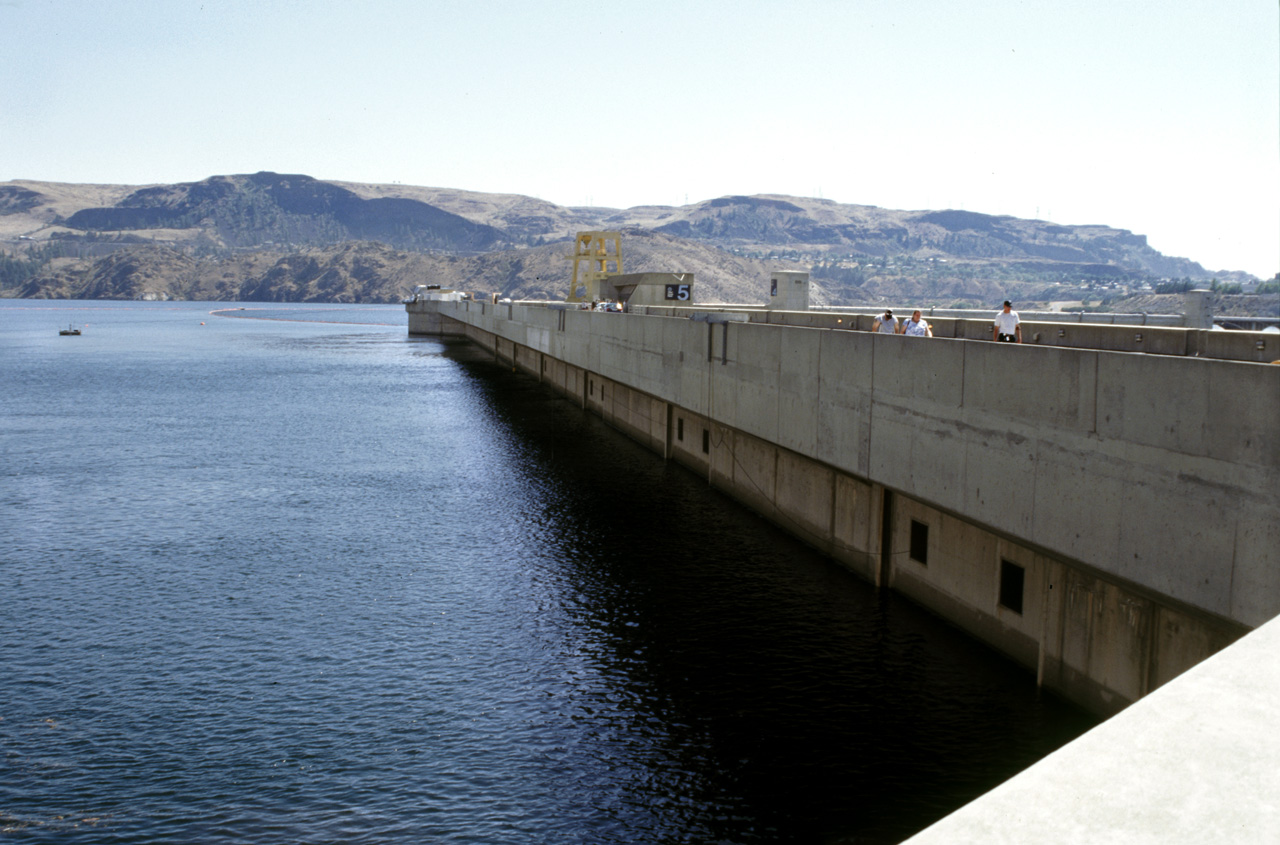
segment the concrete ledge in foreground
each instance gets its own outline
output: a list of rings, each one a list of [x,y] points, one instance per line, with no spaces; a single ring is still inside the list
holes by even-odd
[[[944,843],[1247,843],[1280,842],[1280,621],[1277,617],[990,792],[907,840],[912,845]]]

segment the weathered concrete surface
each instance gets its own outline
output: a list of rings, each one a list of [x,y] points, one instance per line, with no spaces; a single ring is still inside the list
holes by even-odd
[[[410,335],[463,336],[462,327],[455,321],[442,317],[438,301],[416,300],[405,304],[406,311],[408,318],[408,331]]]
[[[969,843],[1152,843],[1259,843],[1280,841],[1280,731],[1276,728],[1280,686],[1280,619],[1261,627],[1010,780],[907,841],[913,845]]]
[[[1033,669],[1040,681],[1102,715],[1115,712],[1280,612],[1280,367],[1230,361],[1158,357],[1096,350],[879,335],[867,332],[743,321],[738,314],[697,313],[695,318],[609,314],[473,302],[437,306],[476,343],[556,388],[656,451],[706,476],[709,482],[868,578],[910,596]],[[1001,601],[1001,577],[1007,565],[1018,566],[1025,581],[1018,610]],[[907,554],[915,523],[929,535],[928,564]]]

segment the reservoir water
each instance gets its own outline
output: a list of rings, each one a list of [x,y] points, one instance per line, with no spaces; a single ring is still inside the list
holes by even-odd
[[[1035,687],[1034,676],[903,599],[877,591],[567,402],[461,344],[408,337],[400,307],[0,301],[0,833],[11,842],[390,843],[896,843],[1091,727],[1094,719]],[[84,328],[82,337],[59,337],[69,321]]]

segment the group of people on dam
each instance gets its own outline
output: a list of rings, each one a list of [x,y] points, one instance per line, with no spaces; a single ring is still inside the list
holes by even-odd
[[[920,309],[914,310],[910,319],[898,320],[891,309],[886,309],[884,313],[874,320],[872,330],[874,332],[893,334],[899,334],[916,337],[933,337],[932,327],[923,318]]]
[[[887,309],[873,321],[872,331],[882,333],[919,337],[933,337],[933,331],[919,309],[914,310],[910,319],[898,320],[894,315],[892,309]],[[1012,308],[1011,301],[1005,300],[1000,311],[994,317],[992,327],[992,339],[999,342],[1022,343],[1022,333],[1019,316]]]

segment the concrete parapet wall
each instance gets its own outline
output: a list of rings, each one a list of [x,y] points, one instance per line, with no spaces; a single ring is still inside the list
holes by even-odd
[[[1178,314],[1160,314],[1109,312],[1063,311],[1038,311],[1020,310],[1019,314],[1025,320],[1087,324],[1182,327],[1188,326],[1188,318]],[[986,316],[980,309],[956,309],[933,307],[921,307],[922,315],[932,322],[934,318],[973,319],[979,314]],[[810,306],[811,310],[874,316],[881,312],[881,306]],[[905,305],[893,305],[893,310],[899,316],[908,315],[915,306]]]
[[[1280,362],[1280,335],[1273,331],[1196,331],[1189,340],[1187,354],[1210,358],[1261,362],[1265,363]]]
[[[1143,694],[1280,611],[1280,366],[1069,348],[897,337],[829,328],[568,311],[513,305],[443,303],[440,311],[466,325],[466,335],[691,470],[871,580],[901,590],[1030,666],[1042,680],[1103,713]],[[999,603],[1003,562],[1022,567],[1027,599],[1016,614]],[[923,566],[906,554],[913,519],[926,525],[936,549]]]
[[[1146,315],[1150,321],[1144,324],[1137,319],[1145,315],[1084,315],[1095,319],[1079,320],[1079,315],[1042,312],[1021,315],[1025,345],[1042,345],[1269,363],[1280,359],[1280,335],[1273,332],[1208,330],[1181,326],[1174,318]],[[790,312],[755,309],[745,306],[718,306],[700,305],[691,307],[662,306],[637,309],[642,313],[658,316],[686,316],[693,310],[710,311],[718,309],[746,315],[749,322],[870,332],[877,315],[835,310]],[[931,316],[926,313],[925,318],[933,329],[934,337],[991,341],[992,324],[990,319],[959,316]],[[910,317],[910,312],[894,311],[900,317]],[[1122,318],[1136,318],[1131,322],[1124,322]]]

